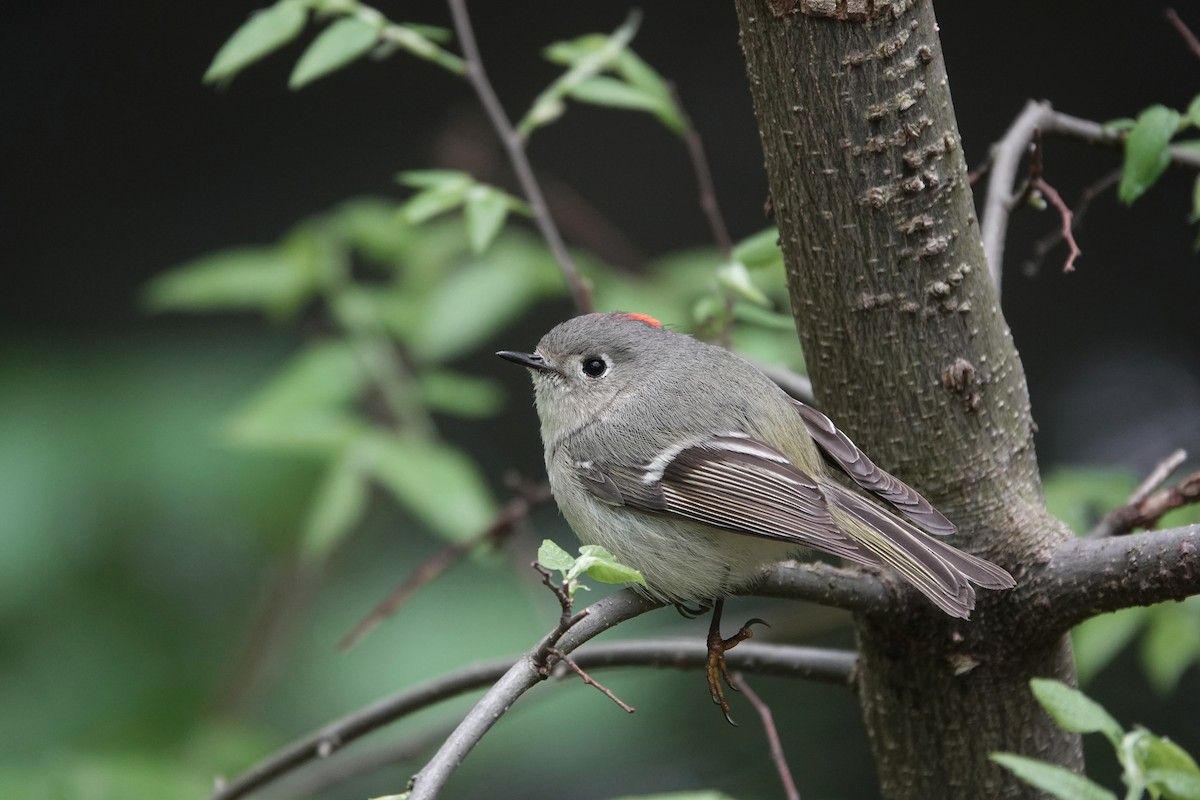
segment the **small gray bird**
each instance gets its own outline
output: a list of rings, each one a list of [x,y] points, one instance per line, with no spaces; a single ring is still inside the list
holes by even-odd
[[[723,652],[749,636],[749,622],[737,636],[723,641],[718,631],[722,597],[753,585],[769,565],[793,557],[806,546],[855,562],[891,569],[951,617],[967,618],[975,603],[974,584],[989,589],[1009,589],[1016,583],[1005,569],[932,538],[954,533],[955,526],[912,488],[872,463],[825,415],[791,398],[746,360],[726,350],[663,328],[658,321],[644,315],[616,312],[575,317],[549,330],[532,353],[502,351],[496,355],[531,369],[550,485],[560,509],[582,542],[603,545],[623,563],[640,571],[652,596],[678,605],[690,600],[717,602],[709,642],[709,681],[714,699],[729,713],[716,672],[725,673]],[[855,492],[830,477],[826,464],[832,464],[865,493]]]

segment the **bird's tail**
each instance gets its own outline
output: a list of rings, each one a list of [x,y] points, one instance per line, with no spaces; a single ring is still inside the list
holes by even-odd
[[[834,505],[839,524],[866,558],[892,569],[949,615],[966,619],[975,605],[975,592],[972,583],[987,589],[1007,589],[1015,586],[1015,581],[1007,571],[990,562],[956,549],[923,532],[911,524],[843,487],[826,486],[826,493]]]

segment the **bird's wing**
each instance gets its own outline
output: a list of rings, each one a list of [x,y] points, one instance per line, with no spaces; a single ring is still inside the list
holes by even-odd
[[[956,532],[956,526],[914,489],[875,464],[824,414],[798,401],[792,400],[808,431],[829,463],[843,472],[857,485],[887,502],[909,520],[923,530],[936,535],[948,535]]]
[[[633,466],[577,461],[576,466],[585,486],[598,498],[609,503],[672,514],[731,531],[815,548],[862,564],[879,564],[874,555],[860,550],[836,524],[820,485],[775,449],[737,432],[718,436],[678,450],[665,452],[647,464]]]

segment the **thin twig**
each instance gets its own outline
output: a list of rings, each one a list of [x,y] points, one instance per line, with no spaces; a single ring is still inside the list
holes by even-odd
[[[1175,509],[1188,505],[1200,503],[1200,471],[1189,474],[1173,486],[1154,493],[1109,512],[1093,530],[1088,534],[1089,538],[1101,538],[1126,534],[1140,528],[1153,528],[1164,515]]]
[[[793,779],[770,708],[745,680],[741,672],[734,672],[732,676],[733,686],[744,695],[758,713],[768,740],[771,756],[782,783],[785,796],[789,800],[800,800],[800,795]]]
[[[1057,191],[1040,176],[1032,182],[1034,189],[1046,197],[1059,213],[1061,222],[1060,234],[1068,246],[1069,252],[1062,269],[1064,273],[1074,272],[1074,262],[1082,254],[1073,234],[1072,225],[1073,212],[1067,206]]]
[[[245,796],[310,762],[330,756],[367,734],[418,711],[457,696],[492,685],[514,666],[515,659],[504,657],[469,666],[378,701],[330,723],[286,746],[237,778],[220,782],[212,800],[231,800]],[[852,652],[806,647],[746,642],[727,655],[731,667],[743,672],[808,680],[850,687],[857,655]],[[700,639],[662,639],[593,644],[579,649],[571,656],[582,668],[593,670],[626,667],[649,667],[688,670],[703,669],[708,651]],[[589,625],[615,624],[612,616],[592,613]],[[559,677],[563,668],[553,668],[552,677]]]
[[[1092,202],[1101,194],[1119,183],[1123,173],[1123,167],[1117,167],[1088,186],[1081,192],[1078,202],[1071,210],[1072,216],[1071,227],[1072,231],[1079,229]],[[1025,263],[1026,274],[1032,274],[1037,271],[1047,253],[1060,242],[1064,240],[1063,231],[1055,230],[1034,242],[1031,248],[1031,256]]]
[[[1168,7],[1164,11],[1164,15],[1168,21],[1172,24],[1183,38],[1185,42],[1191,50],[1196,56],[1200,57],[1200,40],[1182,20],[1178,15],[1173,8]]]
[[[1128,507],[1135,506],[1145,500],[1153,491],[1161,486],[1175,469],[1186,460],[1187,453],[1180,447],[1158,463],[1155,467],[1131,494],[1124,506],[1109,512],[1086,534],[1090,538],[1101,538],[1118,534],[1121,516]]]
[[[338,650],[344,652],[349,650],[376,627],[395,613],[416,591],[436,578],[475,548],[486,543],[497,543],[503,541],[524,518],[536,507],[549,502],[552,497],[548,484],[542,484],[530,488],[508,502],[497,514],[485,529],[471,538],[448,545],[434,554],[420,565],[345,636],[338,644]]]
[[[550,653],[558,658],[560,663],[564,663],[581,678],[584,684],[595,688],[611,700],[623,710],[630,714],[635,713],[635,709],[623,701],[610,690],[591,677],[574,659],[556,648],[551,648]]]
[[[704,213],[717,248],[726,262],[732,261],[733,243],[720,210],[711,171],[704,148],[702,138],[684,107],[674,82],[668,82],[669,93],[684,125],[682,135],[691,163],[699,194],[699,204]]]
[[[1123,131],[1108,128],[1098,123],[1057,112],[1048,103],[1030,100],[1000,140],[990,149],[991,169],[981,217],[981,232],[985,255],[994,284],[999,287],[1002,274],[1004,243],[1014,193],[1013,188],[1020,162],[1037,128],[1044,134],[1066,136],[1091,144],[1115,147],[1123,146],[1125,135]],[[1170,146],[1168,152],[1172,163],[1200,170],[1200,154],[1178,146]]]
[[[1178,448],[1159,463],[1134,491],[1130,498],[1130,503],[1140,503],[1149,497],[1151,493],[1163,484],[1174,470],[1186,460],[1187,454],[1184,449]]]
[[[523,140],[515,130],[488,78],[475,37],[465,0],[447,0],[466,63],[466,74],[506,151],[541,235],[557,260],[577,311],[582,314],[593,310],[590,288],[582,277],[554,222],[526,154]]]
[[[512,706],[521,695],[548,676],[538,663],[549,647],[556,647],[567,654],[584,642],[615,624],[655,608],[659,605],[631,591],[624,591],[603,599],[586,609],[591,613],[563,635],[556,628],[506,672],[477,703],[429,762],[412,779],[410,800],[433,800],[454,772],[482,737]]]

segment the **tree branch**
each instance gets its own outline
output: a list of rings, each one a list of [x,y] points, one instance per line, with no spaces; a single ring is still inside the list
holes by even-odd
[[[233,800],[247,795],[310,762],[326,758],[357,739],[392,722],[453,697],[492,685],[515,667],[513,658],[490,660],[469,666],[373,703],[294,741],[235,779],[220,783],[211,800]],[[727,655],[730,667],[746,673],[796,678],[850,687],[857,655],[852,652],[817,648],[745,642]],[[620,667],[648,667],[696,670],[705,668],[707,653],[705,643],[698,638],[618,642],[581,648],[572,658],[580,667],[593,670]],[[595,612],[589,615],[593,624],[616,624],[612,614]],[[557,663],[551,674],[555,679],[567,676],[566,665]],[[639,613],[656,607],[652,606],[632,608]],[[634,594],[622,591],[617,597]],[[637,602],[649,603],[635,595]]]
[[[754,595],[807,601],[859,613],[870,614],[885,611],[890,601],[890,591],[884,579],[878,575],[851,568],[838,567],[824,562],[803,563],[783,562],[769,570],[763,580],[748,593]]]
[[[509,668],[468,714],[429,762],[412,779],[410,800],[429,800],[436,797],[449,778],[480,739],[500,718],[524,692],[548,676],[536,666],[539,655],[546,652],[548,636]],[[661,605],[627,589],[603,599],[587,608],[587,615],[565,633],[556,645],[563,653],[569,653],[590,639],[622,621],[635,617]]]
[[[1125,139],[1124,132],[1107,128],[1100,124],[1055,111],[1048,102],[1030,100],[1003,136],[991,149],[991,165],[981,221],[981,231],[986,258],[994,284],[998,287],[1001,279],[1005,237],[1014,194],[1014,186],[1019,165],[1035,130],[1075,138],[1090,144],[1109,146],[1122,146]],[[1172,163],[1200,169],[1200,154],[1173,145],[1169,150]]]
[[[1027,596],[1036,598],[1041,625],[1048,631],[1064,631],[1093,616],[1129,607],[1182,599],[1200,593],[1200,524],[1128,536],[1105,538],[1080,538],[1067,541],[1057,548],[1048,564],[1021,586]]]
[[[557,260],[577,311],[582,314],[593,311],[591,291],[581,276],[554,222],[525,152],[524,141],[514,128],[491,84],[484,67],[466,6],[466,0],[447,0],[466,64],[466,74],[504,147],[527,200],[540,233]]]

